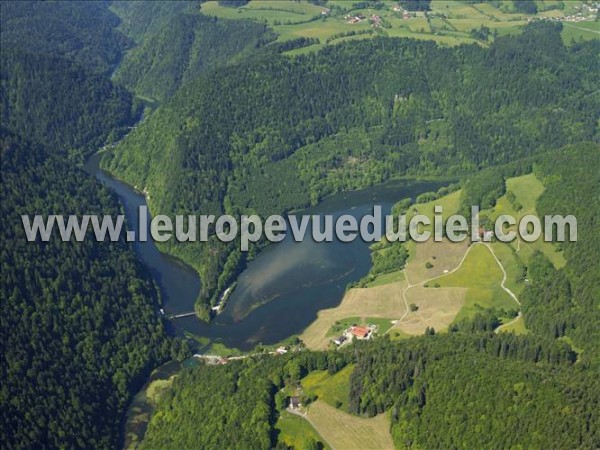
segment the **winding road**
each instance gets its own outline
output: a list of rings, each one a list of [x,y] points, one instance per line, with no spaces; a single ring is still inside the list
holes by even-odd
[[[503,278],[501,284],[501,288],[510,295],[513,299],[520,307],[521,303],[513,292],[505,286],[507,275],[505,270],[503,266],[495,254],[491,246],[487,243],[484,243],[489,250],[497,263],[501,269],[503,274]],[[508,322],[497,327],[494,331],[495,333],[499,333],[502,329],[519,321],[522,317],[522,313],[519,307],[519,312],[515,318],[509,322]]]
[[[411,284],[406,269],[404,269],[404,273],[407,283],[406,287],[402,290],[402,296],[406,310],[400,319],[383,334],[387,334],[399,324],[403,323],[403,320],[410,314],[410,308],[406,296],[407,291],[414,287],[421,286],[434,280],[451,274],[455,272],[461,268],[471,249],[477,245],[485,245],[488,249],[499,266],[502,272],[503,276],[500,286],[520,307],[521,304],[517,297],[510,289],[506,287],[505,283],[507,279],[507,274],[503,266],[497,257],[489,243],[485,242],[475,242],[469,246],[458,265],[450,271],[442,275],[438,275],[427,279],[415,284]],[[518,315],[511,321],[496,328],[493,332],[497,333],[506,327],[515,323],[521,319],[523,315],[519,309]]]

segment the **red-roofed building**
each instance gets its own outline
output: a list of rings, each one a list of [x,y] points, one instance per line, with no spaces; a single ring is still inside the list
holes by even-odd
[[[369,337],[370,331],[368,328],[359,326],[352,326],[350,330],[351,334],[358,339],[365,339]]]

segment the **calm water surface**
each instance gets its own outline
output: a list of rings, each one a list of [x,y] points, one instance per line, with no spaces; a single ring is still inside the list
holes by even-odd
[[[355,281],[367,274],[370,268],[369,244],[357,238],[353,243],[332,242],[328,243],[315,243],[310,238],[296,244],[289,234],[282,243],[273,244],[261,252],[238,278],[238,285],[228,299],[226,309],[209,324],[203,323],[193,316],[172,320],[178,332],[187,331],[219,341],[229,346],[247,350],[259,343],[272,344],[300,332],[316,318],[319,310],[338,305],[348,283]],[[381,205],[383,215],[388,214],[395,202],[406,197],[415,197],[421,193],[436,190],[445,183],[425,181],[402,180],[363,190],[339,194],[326,199],[316,207],[305,210],[302,214],[332,214],[336,218],[344,214],[351,214],[359,219],[366,214],[372,214],[374,205]],[[166,312],[175,314],[192,311],[194,302],[201,286],[199,278],[195,271],[176,260],[159,252],[152,241],[134,244],[137,254],[159,283],[162,293]],[[138,206],[146,204],[145,198],[128,185],[113,178],[98,168],[100,156],[95,154],[86,164],[85,169],[118,194],[125,207],[129,227],[138,233]]]

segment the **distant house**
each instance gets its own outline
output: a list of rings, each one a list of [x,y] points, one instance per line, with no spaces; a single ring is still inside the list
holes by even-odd
[[[290,398],[290,409],[299,409],[302,405],[299,397],[295,396]]]
[[[350,333],[355,337],[358,339],[366,339],[369,337],[370,331],[368,328],[360,326],[352,326],[350,329]]]
[[[277,354],[284,354],[288,352],[288,350],[285,346],[281,346],[277,348],[276,351]]]
[[[334,343],[339,346],[340,345],[347,341],[347,337],[342,335],[342,336],[339,337],[333,340]]]

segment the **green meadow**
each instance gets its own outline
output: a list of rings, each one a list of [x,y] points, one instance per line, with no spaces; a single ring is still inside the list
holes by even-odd
[[[306,444],[310,440],[323,443],[325,449],[329,449],[329,448],[323,439],[307,420],[303,418],[286,411],[283,411],[276,422],[275,427],[278,433],[278,441],[283,442],[288,446],[297,449],[301,449],[305,448]]]
[[[377,332],[378,336],[386,333],[389,328],[391,328],[393,319],[364,317],[351,317],[342,319],[335,322],[330,329],[327,335],[328,336],[334,337],[342,333],[351,326],[355,324],[360,326],[375,325],[378,327]]]
[[[327,371],[316,371],[312,372],[302,380],[301,384],[306,394],[315,395],[321,400],[339,409],[347,411],[348,407],[350,378],[355,365],[349,365],[331,376]]]
[[[453,273],[438,278],[426,284],[431,288],[440,287],[463,287],[468,288],[464,305],[455,319],[457,321],[467,317],[471,317],[483,309],[493,308],[511,310],[519,307],[514,301],[501,287],[503,274],[489,249],[484,245],[479,244],[472,247],[469,252],[461,267]]]
[[[530,16],[514,10],[512,2],[506,1],[499,4],[482,3],[474,4],[464,1],[431,1],[431,11],[410,13],[410,18],[405,18],[402,12],[397,10],[398,2],[386,0],[379,2],[380,8],[365,2],[338,0],[329,2],[323,7],[305,1],[253,0],[246,5],[238,8],[222,6],[216,0],[202,3],[201,10],[206,15],[229,19],[247,19],[266,23],[277,33],[279,42],[300,38],[315,38],[320,42],[286,52],[290,55],[297,55],[318,50],[326,46],[357,39],[366,39],[381,35],[393,37],[406,37],[424,40],[433,40],[441,45],[452,46],[475,43],[484,46],[490,45],[495,36],[518,33],[530,20],[560,18],[577,12],[582,1],[559,2],[553,1],[537,1],[538,13]],[[567,44],[583,39],[600,39],[599,22],[590,20],[576,23],[565,22],[562,37]],[[472,30],[487,27],[491,34],[485,39],[473,35]],[[374,14],[381,18],[381,26],[374,26],[370,19]],[[349,17],[360,16],[364,17],[356,23],[350,23]]]

